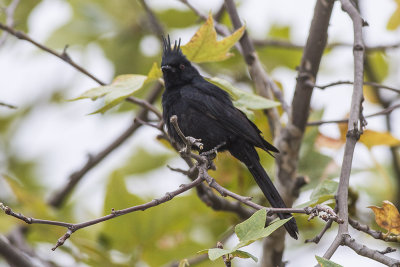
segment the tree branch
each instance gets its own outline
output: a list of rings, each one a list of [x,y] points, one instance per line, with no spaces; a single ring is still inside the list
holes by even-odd
[[[22,252],[10,244],[6,237],[0,234],[0,254],[2,254],[4,258],[10,265],[10,266],[27,267],[34,267],[37,265],[34,265],[30,259]]]
[[[359,243],[352,238],[347,234],[346,233],[343,237],[342,244],[350,248],[355,251],[358,255],[364,256],[386,265],[395,267],[396,266],[400,266],[400,260],[395,259],[387,256],[383,253],[376,250],[371,249],[360,243]]]
[[[163,197],[153,200],[144,204],[139,205],[120,210],[112,210],[111,214],[92,220],[76,224],[54,221],[38,219],[27,217],[19,213],[15,213],[11,208],[0,203],[0,208],[8,215],[12,216],[25,222],[29,224],[39,224],[54,225],[64,227],[68,229],[66,234],[65,234],[58,240],[56,244],[52,249],[53,250],[60,246],[75,232],[80,229],[106,221],[125,214],[131,213],[137,211],[143,211],[147,209],[161,204],[171,200],[176,196],[196,186],[204,181],[203,177],[199,176],[198,178],[188,184],[183,184],[177,189],[171,192],[166,193]]]
[[[7,103],[1,102],[0,101],[0,106],[2,106],[12,109],[17,109],[17,107],[13,105]]]
[[[66,47],[63,52],[64,53],[59,53],[54,50],[43,45],[37,42],[21,31],[18,31],[11,27],[11,26],[0,23],[0,29],[7,32],[12,35],[18,38],[19,39],[24,40],[29,42],[35,46],[59,58],[67,63],[76,69],[80,72],[89,77],[96,82],[101,85],[105,85],[105,83],[100,80],[90,73],[85,69],[73,61],[67,53],[66,51],[67,45]]]
[[[390,107],[384,109],[378,112],[366,116],[363,118],[369,118],[382,115],[387,115],[391,113],[394,110],[398,108],[400,108],[400,104],[397,104]],[[335,120],[323,121],[317,121],[309,122],[308,121],[307,126],[318,126],[323,124],[334,123],[348,123],[349,119],[343,119],[339,120]]]
[[[305,183],[297,183],[298,176],[297,169],[300,148],[309,114],[311,99],[313,88],[308,85],[310,81],[314,83],[316,79],[323,52],[326,46],[328,29],[334,2],[333,0],[318,0],[316,2],[307,40],[298,71],[296,86],[291,108],[291,114],[288,124],[276,139],[276,144],[281,153],[276,155],[278,189],[286,204],[290,206],[298,195],[299,185]],[[284,234],[282,232],[270,236],[264,243],[262,265],[274,267],[281,264],[284,246]]]
[[[299,50],[303,50],[305,46],[298,44],[296,44],[286,40],[272,39],[256,39],[258,40],[253,40],[254,45],[258,47],[277,47],[281,48]],[[383,51],[389,50],[392,49],[396,49],[400,47],[400,42],[384,45],[371,45],[365,46],[365,48],[366,52]],[[326,50],[335,48],[340,47],[352,47],[353,45],[354,44],[345,43],[341,43],[335,42],[337,43],[331,43],[326,45]]]
[[[400,94],[400,89],[395,88],[384,85],[374,82],[364,81],[363,84],[378,88],[385,89],[395,92]],[[324,85],[315,85],[314,83],[313,87],[321,89],[325,89],[333,86],[347,84],[351,85],[355,84],[351,81],[336,81],[338,82],[334,82]]]
[[[290,117],[289,107],[285,100],[281,91],[277,85],[273,81],[266,72],[262,65],[254,48],[254,46],[246,30],[239,42],[243,52],[242,54],[249,69],[250,75],[256,88],[257,93],[262,96],[271,99],[275,96],[281,103],[283,109],[288,115]],[[280,132],[281,128],[278,112],[276,108],[265,110],[269,118],[269,122],[273,135],[276,136]],[[226,8],[235,29],[239,29],[242,25],[235,4],[233,0],[225,0]]]
[[[396,242],[400,243],[400,237],[399,235],[395,236],[389,235],[385,236],[381,231],[376,231],[372,229],[367,225],[362,224],[359,222],[349,217],[349,224],[355,229],[359,231],[361,231],[371,236],[376,239],[382,240],[388,242]]]
[[[353,22],[354,36],[354,45],[353,49],[354,57],[354,86],[351,104],[345,148],[340,177],[339,185],[337,193],[337,204],[339,216],[344,222],[343,224],[339,225],[338,233],[333,243],[324,255],[324,258],[329,259],[334,253],[340,244],[344,241],[345,237],[348,233],[348,192],[349,182],[355,146],[362,132],[362,128],[364,127],[364,119],[362,115],[363,87],[363,80],[364,46],[362,34],[363,21],[358,11],[349,0],[341,0],[341,4],[344,11],[348,13]]]

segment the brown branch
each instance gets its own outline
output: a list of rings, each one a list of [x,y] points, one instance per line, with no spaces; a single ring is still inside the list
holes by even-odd
[[[291,114],[289,117],[289,123],[277,137],[276,144],[281,153],[276,155],[277,168],[277,186],[280,193],[286,204],[290,206],[298,195],[299,189],[296,182],[298,177],[297,168],[300,148],[309,114],[311,99],[313,88],[309,86],[309,81],[314,82],[317,76],[322,56],[326,46],[328,29],[334,2],[333,0],[317,1],[316,2],[307,40],[299,67],[295,91],[291,107]],[[273,233],[264,243],[262,266],[276,266],[281,264],[284,246],[284,236],[282,231],[281,235]]]
[[[286,40],[272,39],[255,39],[257,40],[253,40],[254,45],[258,47],[277,47],[281,48],[299,50],[303,50],[305,46],[298,44],[296,44]],[[384,45],[380,45],[372,46],[374,45],[369,45],[365,47],[366,52],[381,51],[389,50],[392,49],[396,49],[400,47],[400,42],[396,43]],[[354,44],[346,43],[330,43],[329,45],[328,43],[325,49],[331,49],[339,47],[352,47],[353,45]]]
[[[239,42],[242,49],[242,54],[248,67],[250,75],[254,83],[257,93],[262,96],[270,99],[277,98],[281,104],[283,109],[288,115],[290,117],[290,110],[288,105],[284,99],[283,95],[280,89],[268,75],[258,57],[257,53],[254,48],[254,46],[246,30]],[[231,21],[235,29],[236,30],[243,26],[240,20],[235,4],[233,0],[225,0],[225,5]],[[269,122],[273,136],[277,135],[280,132],[281,128],[278,112],[276,108],[265,110],[269,118]]]
[[[147,4],[145,0],[141,0],[139,1],[146,13],[152,29],[157,37],[160,39],[165,35],[163,26],[161,24],[153,12]]]
[[[377,250],[373,250],[362,244],[357,242],[354,238],[350,238],[352,237],[346,233],[345,235],[343,235],[342,245],[344,245],[350,248],[355,251],[358,255],[364,256],[386,265],[395,267],[396,266],[400,266],[400,260],[395,259],[387,256],[383,253]]]
[[[106,221],[125,214],[131,213],[137,211],[143,211],[147,209],[161,204],[171,200],[176,196],[183,193],[196,186],[203,182],[204,178],[198,175],[198,178],[188,184],[183,184],[177,189],[171,192],[166,193],[163,197],[158,198],[144,204],[139,205],[120,210],[112,210],[111,214],[92,220],[81,223],[75,224],[63,222],[46,220],[38,219],[27,217],[19,213],[15,213],[11,208],[0,203],[0,208],[8,215],[12,216],[29,224],[42,224],[59,226],[67,228],[67,232],[63,236],[59,238],[56,244],[52,250],[54,250],[58,247],[64,244],[65,241],[75,232],[80,229]]]
[[[385,89],[395,92],[400,94],[400,89],[384,85],[374,82],[364,81],[363,84],[378,88]],[[333,86],[347,84],[351,85],[355,84],[351,81],[339,81],[335,82],[329,83],[325,85],[315,85],[314,83],[313,87],[321,89],[325,89]]]
[[[320,240],[321,240],[323,236],[326,232],[331,226],[333,222],[333,219],[329,219],[328,222],[327,222],[322,230],[318,235],[311,239],[307,239],[306,238],[305,243],[312,243],[310,242],[317,244],[318,244]]]
[[[13,105],[7,103],[1,102],[0,101],[0,106],[4,106],[11,109],[17,109],[17,107]]]
[[[387,115],[391,113],[394,110],[398,108],[400,108],[400,104],[397,104],[390,107],[384,109],[378,112],[365,116],[365,118],[369,118],[382,115]],[[307,126],[318,126],[323,124],[334,123],[348,123],[349,119],[343,119],[339,120],[335,120],[323,121],[317,121],[309,122],[308,121]]]
[[[100,80],[90,73],[85,69],[73,61],[67,53],[65,48],[63,52],[64,53],[59,53],[52,49],[45,46],[44,45],[37,42],[21,31],[17,31],[12,27],[11,26],[0,23],[0,29],[7,32],[12,35],[18,38],[19,39],[27,41],[39,48],[59,58],[67,63],[76,69],[80,72],[89,77],[96,82],[101,85],[105,85],[105,83]]]
[[[396,242],[400,243],[400,237],[399,235],[395,236],[389,235],[386,236],[385,234],[380,231],[376,231],[372,229],[367,225],[362,224],[359,222],[349,217],[349,224],[355,229],[359,231],[361,231],[371,236],[376,239],[382,240],[388,242]]]
[[[203,20],[207,20],[208,18],[208,16],[207,15],[202,13],[197,9],[187,0],[178,0],[184,4],[196,14],[199,18]],[[215,29],[220,35],[227,36],[231,34],[229,30],[225,25],[221,24],[216,21],[214,21],[214,27]],[[239,47],[239,51],[241,51],[240,49]],[[238,47],[237,45],[236,47]]]
[[[32,267],[36,266],[24,253],[15,247],[8,241],[6,237],[0,234],[0,253],[9,264],[10,266],[27,267]]]
[[[158,117],[158,119],[162,120],[162,115],[160,111],[153,105],[147,101],[142,99],[139,99],[135,97],[131,96],[131,97],[126,98],[126,101],[142,106],[142,107],[151,111]]]
[[[324,258],[330,259],[335,252],[340,244],[345,241],[345,237],[348,233],[348,194],[349,182],[355,146],[362,132],[363,125],[362,106],[363,94],[364,46],[362,33],[362,29],[364,22],[359,13],[350,0],[341,0],[342,9],[352,18],[354,33],[354,44],[353,48],[354,58],[354,86],[351,104],[349,121],[344,154],[340,177],[339,185],[337,193],[337,204],[339,216],[344,222],[343,224],[339,225],[339,230],[334,242],[333,242],[324,255]]]

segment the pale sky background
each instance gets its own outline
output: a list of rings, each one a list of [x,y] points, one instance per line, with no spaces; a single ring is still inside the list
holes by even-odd
[[[86,116],[98,106],[90,101],[66,102],[62,104],[50,104],[46,101],[54,91],[64,88],[69,88],[67,95],[72,98],[97,84],[57,58],[38,50],[29,43],[9,37],[8,41],[0,50],[0,66],[1,80],[0,101],[15,105],[20,108],[35,102],[34,112],[24,119],[11,144],[14,151],[22,158],[39,160],[39,175],[49,188],[49,194],[64,184],[68,176],[84,164],[88,153],[97,153],[119,135],[131,122],[134,114],[124,113]],[[265,1],[247,0],[240,3],[239,12],[252,37],[264,36],[273,23],[291,26],[293,43],[305,44],[315,3],[314,0],[297,0]],[[82,220],[88,220],[101,215],[105,183],[109,174],[119,162],[123,162],[133,149],[145,145],[149,151],[160,151],[165,149],[154,139],[158,132],[148,127],[142,127],[136,134],[86,175],[71,198],[80,203],[77,212]],[[362,0],[362,11],[370,26],[364,28],[366,44],[371,45],[393,44],[400,41],[400,31],[386,32],[386,24],[395,7],[394,0]],[[29,19],[29,36],[43,43],[51,33],[70,19],[72,10],[67,2],[59,0],[44,0],[32,13]],[[152,172],[131,178],[127,184],[130,191],[148,196],[159,196],[168,191],[175,189],[181,184],[187,182],[186,178],[170,171],[165,167]],[[316,109],[325,107],[324,120],[343,118],[349,110],[352,86],[338,86],[322,91],[315,88],[311,106]],[[339,80],[353,80],[353,65],[352,48],[335,49],[323,59],[316,84],[323,84]],[[72,48],[68,51],[73,59],[103,81],[111,81],[114,74],[113,66],[104,55],[100,47],[94,43],[82,48]],[[284,258],[289,261],[288,266],[310,266],[316,263],[313,254],[322,256],[332,241],[336,231],[324,236],[320,244],[299,245],[298,241],[288,239],[289,249]],[[329,30],[329,41],[352,43],[353,31],[351,21],[336,2]],[[348,248],[339,248],[331,260],[346,266],[381,266],[375,262],[356,254]],[[283,84],[286,99],[290,103],[295,83],[296,71],[280,67],[272,72],[271,76]],[[394,68],[383,84],[400,88],[399,63],[400,49],[388,51],[387,56]],[[374,166],[363,146],[358,145],[353,166]],[[179,1],[149,0],[149,5],[156,9],[185,8]],[[204,12],[218,8],[222,1],[190,1]],[[363,234],[354,233],[354,237],[369,244],[373,249],[384,249],[390,244],[365,238]],[[142,52],[152,54],[159,46],[155,38],[145,38]],[[196,28],[183,31],[171,31],[172,39],[182,37],[183,44],[189,40]],[[367,129],[384,130],[383,117],[369,119]],[[339,137],[337,126],[327,125],[319,128],[323,133],[332,137]],[[389,151],[385,148],[374,148],[374,152],[380,162],[388,161]],[[45,245],[41,253],[56,259],[61,257],[62,251],[51,252]],[[261,248],[258,242],[245,249],[260,257]],[[237,266],[258,266],[250,260],[235,260]],[[379,110],[376,106],[365,104],[365,114],[370,114]],[[367,182],[356,174],[351,181],[352,186]],[[178,167],[186,167],[182,160],[176,159],[168,164]],[[400,124],[394,124],[393,135],[400,139]],[[394,121],[400,121],[400,111],[394,111],[392,117]],[[63,257],[65,267],[74,265],[70,259]],[[0,107],[0,114],[7,114],[15,111]],[[340,166],[343,151],[334,154]],[[160,185],[154,190],[148,190],[148,183]],[[298,204],[307,200],[307,192],[298,200]],[[400,253],[393,253],[389,256],[400,258]],[[0,189],[0,193],[7,194],[7,189]],[[362,197],[367,207],[369,199]],[[0,172],[5,170],[0,164]],[[0,151],[0,162],[3,156]]]

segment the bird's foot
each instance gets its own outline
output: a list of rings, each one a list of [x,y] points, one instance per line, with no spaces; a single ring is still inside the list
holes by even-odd
[[[191,146],[195,146],[196,147],[200,150],[204,149],[203,148],[203,144],[201,142],[202,140],[201,139],[197,139],[193,137],[189,136],[187,137],[186,138],[186,139]]]
[[[210,159],[213,160],[216,156],[218,149],[219,149],[225,145],[226,145],[226,142],[222,142],[222,143],[218,145],[212,149],[208,151],[203,152],[199,155],[204,156],[205,156]]]

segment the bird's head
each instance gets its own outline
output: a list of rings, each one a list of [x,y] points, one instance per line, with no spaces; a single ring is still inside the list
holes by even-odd
[[[180,38],[179,42],[175,41],[173,48],[169,37],[168,35],[167,39],[163,37],[163,53],[162,58],[161,67],[163,74],[164,79],[167,89],[172,86],[172,87],[184,85],[188,83],[195,77],[199,75],[198,71],[192,66],[190,61],[185,57],[180,48]]]

